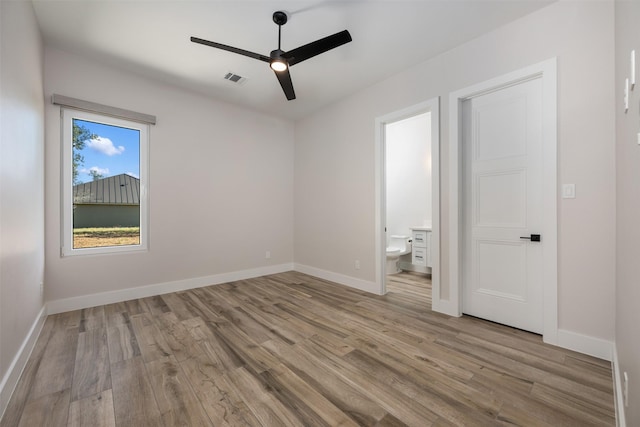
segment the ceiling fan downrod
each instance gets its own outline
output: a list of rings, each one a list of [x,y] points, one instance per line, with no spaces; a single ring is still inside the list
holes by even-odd
[[[282,25],[286,24],[288,20],[287,14],[285,12],[281,11],[276,11],[273,15],[273,20],[278,26],[278,50],[281,50],[281,29]]]

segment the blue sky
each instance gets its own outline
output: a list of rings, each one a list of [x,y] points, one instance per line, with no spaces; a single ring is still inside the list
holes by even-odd
[[[89,170],[95,170],[106,178],[124,173],[138,177],[140,172],[139,143],[139,131],[135,130],[82,120],[74,119],[74,124],[85,127],[93,134],[98,135],[95,139],[86,141],[84,149],[80,152],[84,157],[84,164],[79,166],[78,181],[87,182],[93,180]]]

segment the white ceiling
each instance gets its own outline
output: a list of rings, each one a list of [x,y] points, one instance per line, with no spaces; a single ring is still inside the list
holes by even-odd
[[[549,4],[553,0],[428,0],[344,1],[202,0],[198,1],[168,0],[32,0],[45,44],[93,58],[104,63],[199,92],[217,99],[291,119],[301,118],[337,100]],[[288,102],[268,64],[250,58],[190,42],[191,35],[266,55],[277,46],[277,26],[271,19],[275,10],[285,10],[289,15],[289,22],[282,27],[282,49],[286,51],[345,29],[350,31],[354,41],[290,68],[297,99]],[[239,85],[222,79],[229,71],[247,78],[245,84]]]

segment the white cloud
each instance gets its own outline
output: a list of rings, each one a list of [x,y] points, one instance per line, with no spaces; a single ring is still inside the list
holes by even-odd
[[[113,142],[108,138],[98,136],[97,138],[89,140],[87,143],[88,147],[106,155],[110,156],[122,154],[125,150],[125,146],[114,146]]]
[[[100,175],[104,176],[109,174],[109,172],[110,172],[108,168],[102,168],[95,166],[92,167],[88,169],[84,168],[83,168],[78,171],[81,173],[88,174],[92,171],[94,171]]]

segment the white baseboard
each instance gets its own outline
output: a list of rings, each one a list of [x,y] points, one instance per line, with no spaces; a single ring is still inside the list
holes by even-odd
[[[42,329],[46,316],[46,308],[44,305],[39,313],[7,371],[0,384],[0,418],[1,420],[20,377],[24,369]]]
[[[448,315],[454,317],[459,317],[462,315],[459,311],[458,305],[449,300],[447,300],[432,298],[432,310],[436,312]]]
[[[378,285],[374,282],[364,280],[317,268],[297,263],[293,265],[295,271],[299,272],[330,281],[350,287],[360,290],[380,295],[380,290]]]
[[[266,275],[275,274],[293,270],[295,266],[291,263],[225,273],[209,276],[193,278],[156,284],[139,287],[99,293],[50,301],[46,305],[48,314],[53,314],[135,299],[202,287],[258,277]]]
[[[599,358],[604,360],[611,361],[612,359],[612,349],[614,344],[610,341],[605,340],[565,330],[558,329],[557,334],[557,342],[555,345],[578,352]]]
[[[614,343],[612,347],[612,365],[614,384],[614,401],[615,405],[616,427],[626,427],[626,420],[624,408],[623,385],[622,377],[619,364],[616,344]]]
[[[400,261],[398,265],[401,270],[404,271],[408,271],[428,274],[432,274],[432,268],[430,267],[421,266],[415,265],[410,262],[408,262]]]

